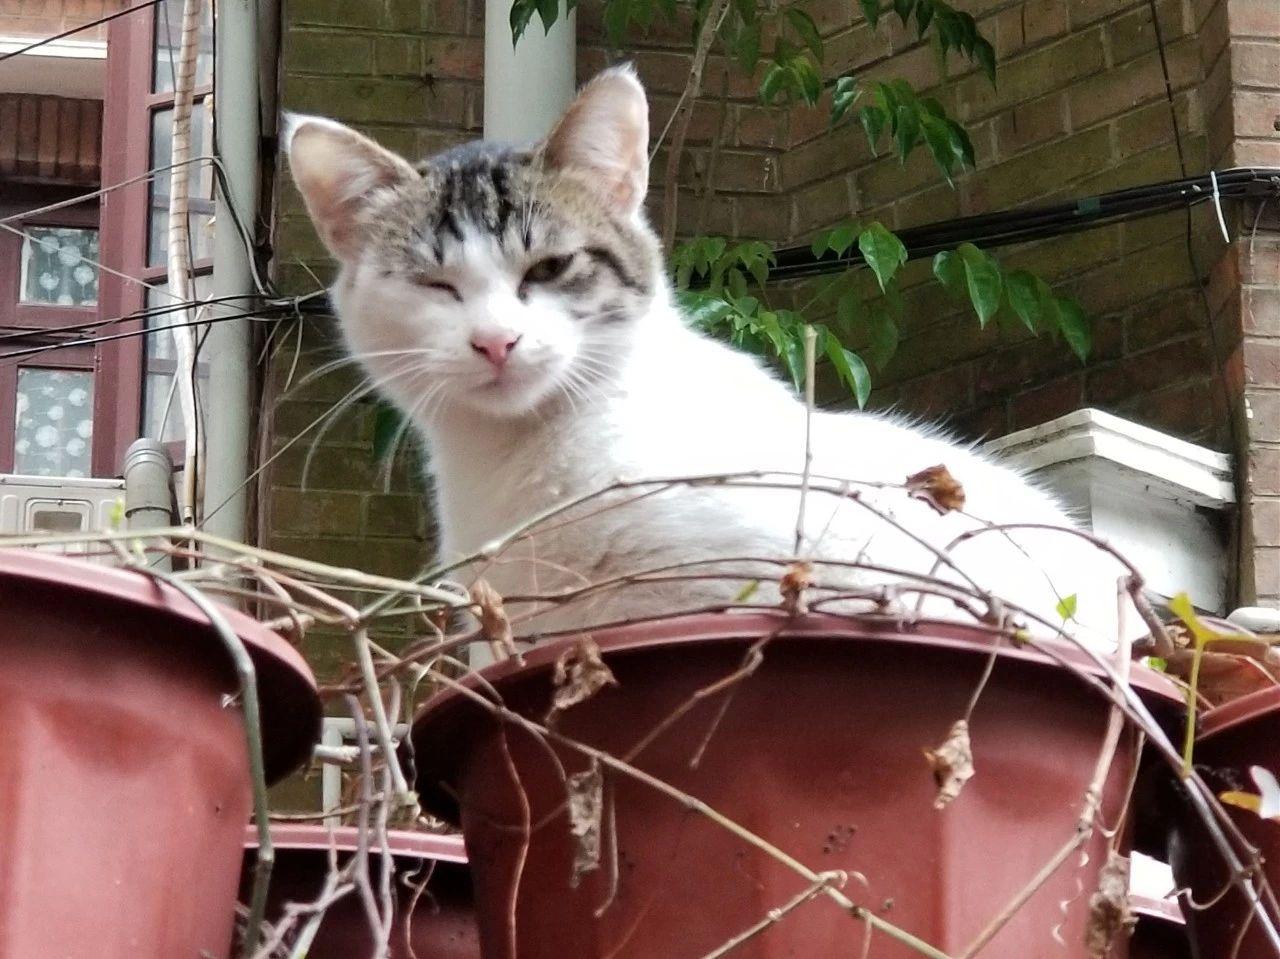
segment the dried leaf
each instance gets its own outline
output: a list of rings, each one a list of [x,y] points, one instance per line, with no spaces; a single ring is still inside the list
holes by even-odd
[[[911,496],[928,504],[942,516],[950,511],[963,509],[965,504],[965,492],[960,483],[953,477],[945,466],[940,464],[917,472],[906,479],[905,486]]]
[[[1136,918],[1131,911],[1129,899],[1129,885],[1130,863],[1128,858],[1111,851],[1099,874],[1098,887],[1090,898],[1090,912],[1085,934],[1086,945],[1090,959],[1104,959],[1109,954],[1112,944],[1128,936],[1136,923]]]
[[[567,780],[570,831],[575,841],[574,850],[573,872],[570,883],[572,888],[577,888],[583,876],[599,867],[601,851],[601,828],[603,804],[603,774],[599,764],[594,758],[587,770],[569,776]]]
[[[484,579],[477,579],[470,589],[471,602],[477,607],[477,615],[480,621],[482,632],[495,648],[495,653],[499,650],[511,657],[521,658],[514,641],[512,628],[504,607],[502,597]]]
[[[789,567],[779,583],[783,608],[789,613],[796,615],[804,614],[808,610],[804,592],[812,585],[813,565],[806,561],[799,561]]]
[[[965,784],[975,773],[969,733],[968,722],[962,719],[954,723],[945,741],[936,749],[923,751],[932,770],[938,790],[934,803],[934,809],[942,809],[958,797]]]
[[[589,637],[582,637],[576,644],[565,651],[556,660],[553,677],[554,690],[552,709],[553,713],[565,710],[588,699],[606,685],[617,685],[617,680],[603,660],[598,645]]]

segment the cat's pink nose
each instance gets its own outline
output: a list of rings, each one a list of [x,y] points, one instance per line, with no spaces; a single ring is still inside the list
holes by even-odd
[[[505,332],[474,335],[471,340],[472,349],[478,354],[483,355],[496,368],[501,369],[522,337]]]

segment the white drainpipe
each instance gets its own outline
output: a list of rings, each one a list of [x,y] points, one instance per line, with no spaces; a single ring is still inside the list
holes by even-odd
[[[576,12],[556,21],[549,33],[545,33],[540,19],[535,13],[517,46],[513,47],[510,23],[511,0],[486,0],[483,125],[485,138],[517,144],[531,143],[545,135],[572,99],[576,85]]]
[[[486,139],[515,144],[532,143],[545,136],[572,100],[576,89],[576,11],[556,21],[549,32],[545,32],[539,16],[533,17],[517,45],[513,45],[510,24],[511,0],[485,0],[484,97],[483,133]],[[478,669],[492,662],[494,657],[486,643],[472,645],[469,655],[469,664]]]
[[[217,84],[214,106],[218,145],[229,191],[216,190],[216,231],[212,296],[250,296],[255,292],[249,251],[235,225],[236,216],[253,237],[259,194],[259,146],[260,140],[258,6],[257,0],[218,0],[215,72]],[[205,529],[210,532],[242,542],[250,534],[247,527],[248,475],[254,422],[251,416],[254,365],[250,322],[242,319],[212,323],[202,352],[210,365],[203,406],[206,420]],[[212,315],[241,312],[255,305],[249,298],[211,306]]]

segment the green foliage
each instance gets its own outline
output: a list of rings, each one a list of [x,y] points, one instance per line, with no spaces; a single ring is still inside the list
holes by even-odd
[[[865,262],[875,277],[877,289],[867,296],[855,283],[853,270],[840,274],[797,310],[771,308],[765,288],[776,259],[770,246],[762,241],[732,242],[722,237],[699,237],[674,249],[670,263],[681,303],[694,325],[727,337],[740,347],[781,361],[799,388],[803,379],[805,314],[816,301],[827,300],[835,307],[832,326],[814,323],[819,353],[861,406],[871,390],[870,368],[884,369],[899,348],[902,299],[898,276],[909,255],[902,241],[883,224],[850,221],[820,234],[812,243],[812,253]],[[834,126],[857,118],[874,153],[887,148],[903,162],[922,145],[949,185],[966,168],[975,167],[974,147],[964,127],[949,116],[938,98],[922,95],[905,79],[865,81],[850,73],[824,82],[825,49],[820,29],[802,4],[783,6],[767,0],[732,0],[715,28],[723,51],[746,73],[759,76],[758,98],[765,104],[818,104],[825,89],[831,89],[830,122]],[[1092,346],[1089,321],[1075,300],[1056,295],[1045,281],[1025,271],[1006,272],[995,258],[967,242],[934,257],[933,276],[955,300],[970,303],[982,329],[993,321],[1019,323],[1036,335],[1059,336],[1082,362]],[[995,84],[995,52],[972,16],[941,0],[857,0],[871,28],[878,28],[886,8],[921,38],[929,37],[944,65],[949,53],[964,56]],[[618,47],[631,27],[647,30],[658,15],[675,18],[678,0],[604,0],[604,22],[611,43]],[[511,12],[513,36],[518,37],[537,14],[548,30],[559,16],[560,0],[514,0]],[[712,0],[693,0],[693,40],[701,35]],[[765,36],[774,37],[771,53],[762,50]],[[564,0],[566,14],[578,0]],[[856,353],[847,344],[861,343]]]

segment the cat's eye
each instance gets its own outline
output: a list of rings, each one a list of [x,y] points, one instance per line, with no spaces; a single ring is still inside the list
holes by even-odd
[[[523,278],[522,285],[551,283],[560,278],[568,269],[572,261],[572,255],[546,257],[533,264],[526,272]]]
[[[411,281],[420,288],[429,289],[451,296],[455,299],[461,301],[461,296],[456,287],[449,283],[438,280],[429,274],[423,273],[418,273],[411,276]]]

